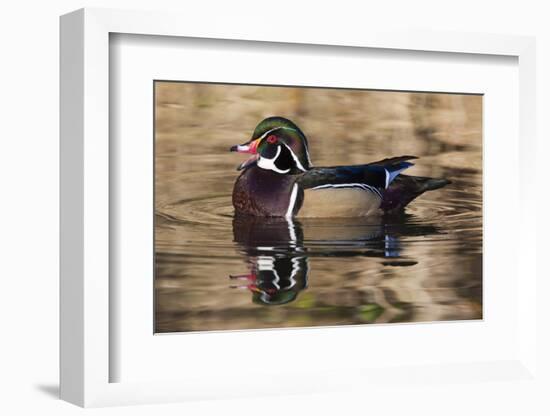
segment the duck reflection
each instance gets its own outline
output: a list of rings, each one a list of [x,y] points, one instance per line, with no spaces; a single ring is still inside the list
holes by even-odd
[[[247,275],[230,276],[231,279],[237,279],[245,282],[244,284],[231,287],[247,289],[252,292],[252,299],[254,303],[269,305],[279,305],[289,303],[296,299],[299,292],[307,287],[307,278],[309,270],[308,261],[307,257],[303,256],[297,257],[273,255],[262,255],[254,258],[251,273]]]
[[[303,246],[303,228],[294,221],[277,218],[235,217],[233,224],[234,239],[241,247],[246,257],[251,272],[241,275],[231,275],[230,278],[241,283],[231,286],[234,288],[247,289],[252,292],[252,301],[259,304],[270,305],[281,305],[294,301],[299,292],[306,288],[309,269],[308,259]]]
[[[263,218],[247,216],[236,216],[233,221],[234,240],[238,243],[249,270],[243,274],[229,276],[233,283],[232,288],[250,290],[253,303],[268,305],[282,305],[294,301],[302,290],[306,289],[310,270],[309,257],[373,257],[382,258],[384,265],[410,266],[418,263],[413,259],[401,257],[401,247],[400,238],[405,235],[409,236],[433,234],[438,232],[434,225],[410,225],[409,216],[403,215],[389,219],[383,217],[361,221],[356,218],[350,219],[310,219],[299,221],[293,219],[275,218]]]

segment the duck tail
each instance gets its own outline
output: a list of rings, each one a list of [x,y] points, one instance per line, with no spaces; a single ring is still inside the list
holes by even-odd
[[[403,161],[400,162],[384,168],[384,169],[386,173],[386,177],[385,188],[387,189],[397,176],[403,171],[414,165],[414,164],[409,162]]]
[[[409,161],[417,158],[416,156],[408,155],[404,155],[406,156],[401,156],[384,159],[376,162],[370,163],[367,166],[369,171],[378,170],[384,172],[385,182],[384,188],[387,189],[397,176],[402,172],[410,167],[415,165]]]
[[[401,174],[395,177],[386,191],[382,202],[381,207],[386,213],[394,213],[402,211],[410,202],[425,192],[439,189],[451,183],[449,179],[411,176]]]
[[[449,180],[444,178],[437,178],[419,177],[415,177],[416,179],[421,181],[422,185],[422,188],[424,188],[423,192],[428,191],[439,189],[447,185],[453,183]]]

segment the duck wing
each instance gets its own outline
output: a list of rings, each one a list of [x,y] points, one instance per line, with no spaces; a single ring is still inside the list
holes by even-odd
[[[399,173],[412,165],[408,160],[415,159],[415,156],[400,156],[362,165],[341,166],[331,167],[314,167],[303,174],[297,181],[300,186],[304,189],[335,187],[360,187],[365,186],[372,190],[373,188],[379,191],[386,189]]]

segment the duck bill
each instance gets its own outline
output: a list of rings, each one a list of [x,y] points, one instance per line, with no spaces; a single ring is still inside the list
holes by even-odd
[[[253,155],[246,160],[237,167],[237,170],[241,170],[253,164],[258,160],[259,156],[257,152],[257,148],[261,139],[258,139],[253,141],[240,145],[231,146],[230,151],[234,152],[251,154]]]

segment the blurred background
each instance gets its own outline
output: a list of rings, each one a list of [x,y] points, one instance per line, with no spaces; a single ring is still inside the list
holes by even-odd
[[[229,85],[171,82],[155,82],[155,240],[156,262],[155,293],[156,332],[167,332],[474,319],[482,318],[482,96],[475,95]],[[244,157],[227,151],[231,145],[246,142],[261,119],[275,115],[292,119],[308,137],[312,161],[315,166],[358,164],[407,153],[421,157],[406,174],[449,178],[453,183],[445,188],[427,193],[411,203],[404,215],[387,220],[355,219],[300,220],[289,224],[285,221],[243,221],[233,218],[231,195],[239,164]],[[289,226],[296,230],[297,241],[290,241]]]

